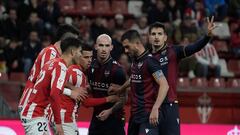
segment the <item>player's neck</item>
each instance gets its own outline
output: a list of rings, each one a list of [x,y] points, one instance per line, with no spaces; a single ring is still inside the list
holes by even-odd
[[[54,43],[54,45],[57,49],[57,51],[58,51],[60,55],[62,55],[62,51],[60,46],[61,42],[62,41],[58,41]]]
[[[72,59],[73,58],[68,55],[63,54],[61,57],[65,62],[67,66],[67,67],[71,65],[72,63],[73,65]]]
[[[165,45],[164,44],[160,46],[156,46],[152,45],[152,53],[155,53],[162,49]]]
[[[102,64],[103,64],[108,60],[110,56],[107,57],[103,59],[99,57],[97,57],[98,62]]]

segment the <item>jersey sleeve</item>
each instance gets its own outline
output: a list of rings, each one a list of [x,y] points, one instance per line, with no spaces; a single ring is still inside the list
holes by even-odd
[[[110,82],[112,83],[120,85],[124,84],[126,80],[126,74],[123,68],[119,66],[120,67],[117,67],[115,72],[114,73],[112,79],[114,79]]]
[[[148,71],[152,74],[156,72],[161,70],[161,65],[160,67],[159,61],[158,61],[152,57],[150,57],[147,62],[147,67]]]
[[[93,107],[107,103],[107,99],[105,98],[92,98],[90,97],[88,98],[83,101],[83,105],[86,107]]]
[[[41,62],[41,69],[45,63],[52,59],[56,58],[57,54],[58,53],[54,50],[49,48],[50,49],[46,50],[45,54],[42,55]]]
[[[50,101],[51,105],[54,115],[54,119],[57,125],[61,123],[60,110],[60,94],[64,87],[64,85],[66,81],[66,76],[67,70],[64,64],[59,62],[58,65],[55,66],[52,73],[51,83],[50,90],[51,88],[50,95]]]
[[[204,36],[204,37],[200,39],[196,42],[188,45],[186,46],[175,46],[175,50],[177,55],[178,60],[179,59],[191,56],[193,54],[199,51],[205,46],[206,46],[210,39],[210,37],[208,36]]]

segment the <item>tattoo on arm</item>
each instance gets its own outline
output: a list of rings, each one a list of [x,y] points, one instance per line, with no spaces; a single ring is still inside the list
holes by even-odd
[[[113,113],[117,111],[122,108],[124,107],[122,106],[124,106],[126,102],[126,97],[127,99],[126,94],[127,96],[126,92],[124,95],[120,95],[120,101],[116,102],[112,108],[112,111]]]

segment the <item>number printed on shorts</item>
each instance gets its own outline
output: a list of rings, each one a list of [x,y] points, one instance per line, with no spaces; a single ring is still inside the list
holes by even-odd
[[[45,122],[39,122],[37,123],[38,129],[39,132],[47,131],[47,123]]]

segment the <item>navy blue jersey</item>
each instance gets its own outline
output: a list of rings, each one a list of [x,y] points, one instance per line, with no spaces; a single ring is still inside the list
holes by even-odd
[[[134,61],[131,66],[131,77],[130,75],[131,83],[131,94],[132,98],[131,107],[131,113],[135,120],[140,122],[143,121],[148,120],[148,116],[149,116],[158,94],[159,86],[155,80],[152,74],[155,72],[160,70],[160,66],[158,61],[152,57],[152,55],[147,51],[146,51]]]
[[[114,60],[110,57],[105,63],[101,64],[96,60],[93,60],[90,67],[88,71],[88,77],[89,83],[91,87],[92,91],[91,90],[93,98],[100,98],[108,96],[108,89],[111,83],[122,85],[126,80],[126,75],[123,68]],[[94,116],[98,115],[100,113],[104,110],[111,108],[115,103],[108,103],[94,107]],[[123,114],[123,110],[122,110],[117,113],[116,113],[113,115],[119,116],[119,114]]]
[[[162,70],[168,82],[169,86],[169,88],[166,100],[163,102],[173,102],[178,99],[177,98],[176,90],[177,84],[178,66],[179,63],[181,59],[186,57],[190,56],[196,52],[200,51],[209,41],[210,39],[210,37],[206,36],[204,37],[193,44],[189,45],[186,46],[186,47],[178,45],[170,46],[166,46],[157,52],[153,54],[154,58],[156,58],[159,62]]]

